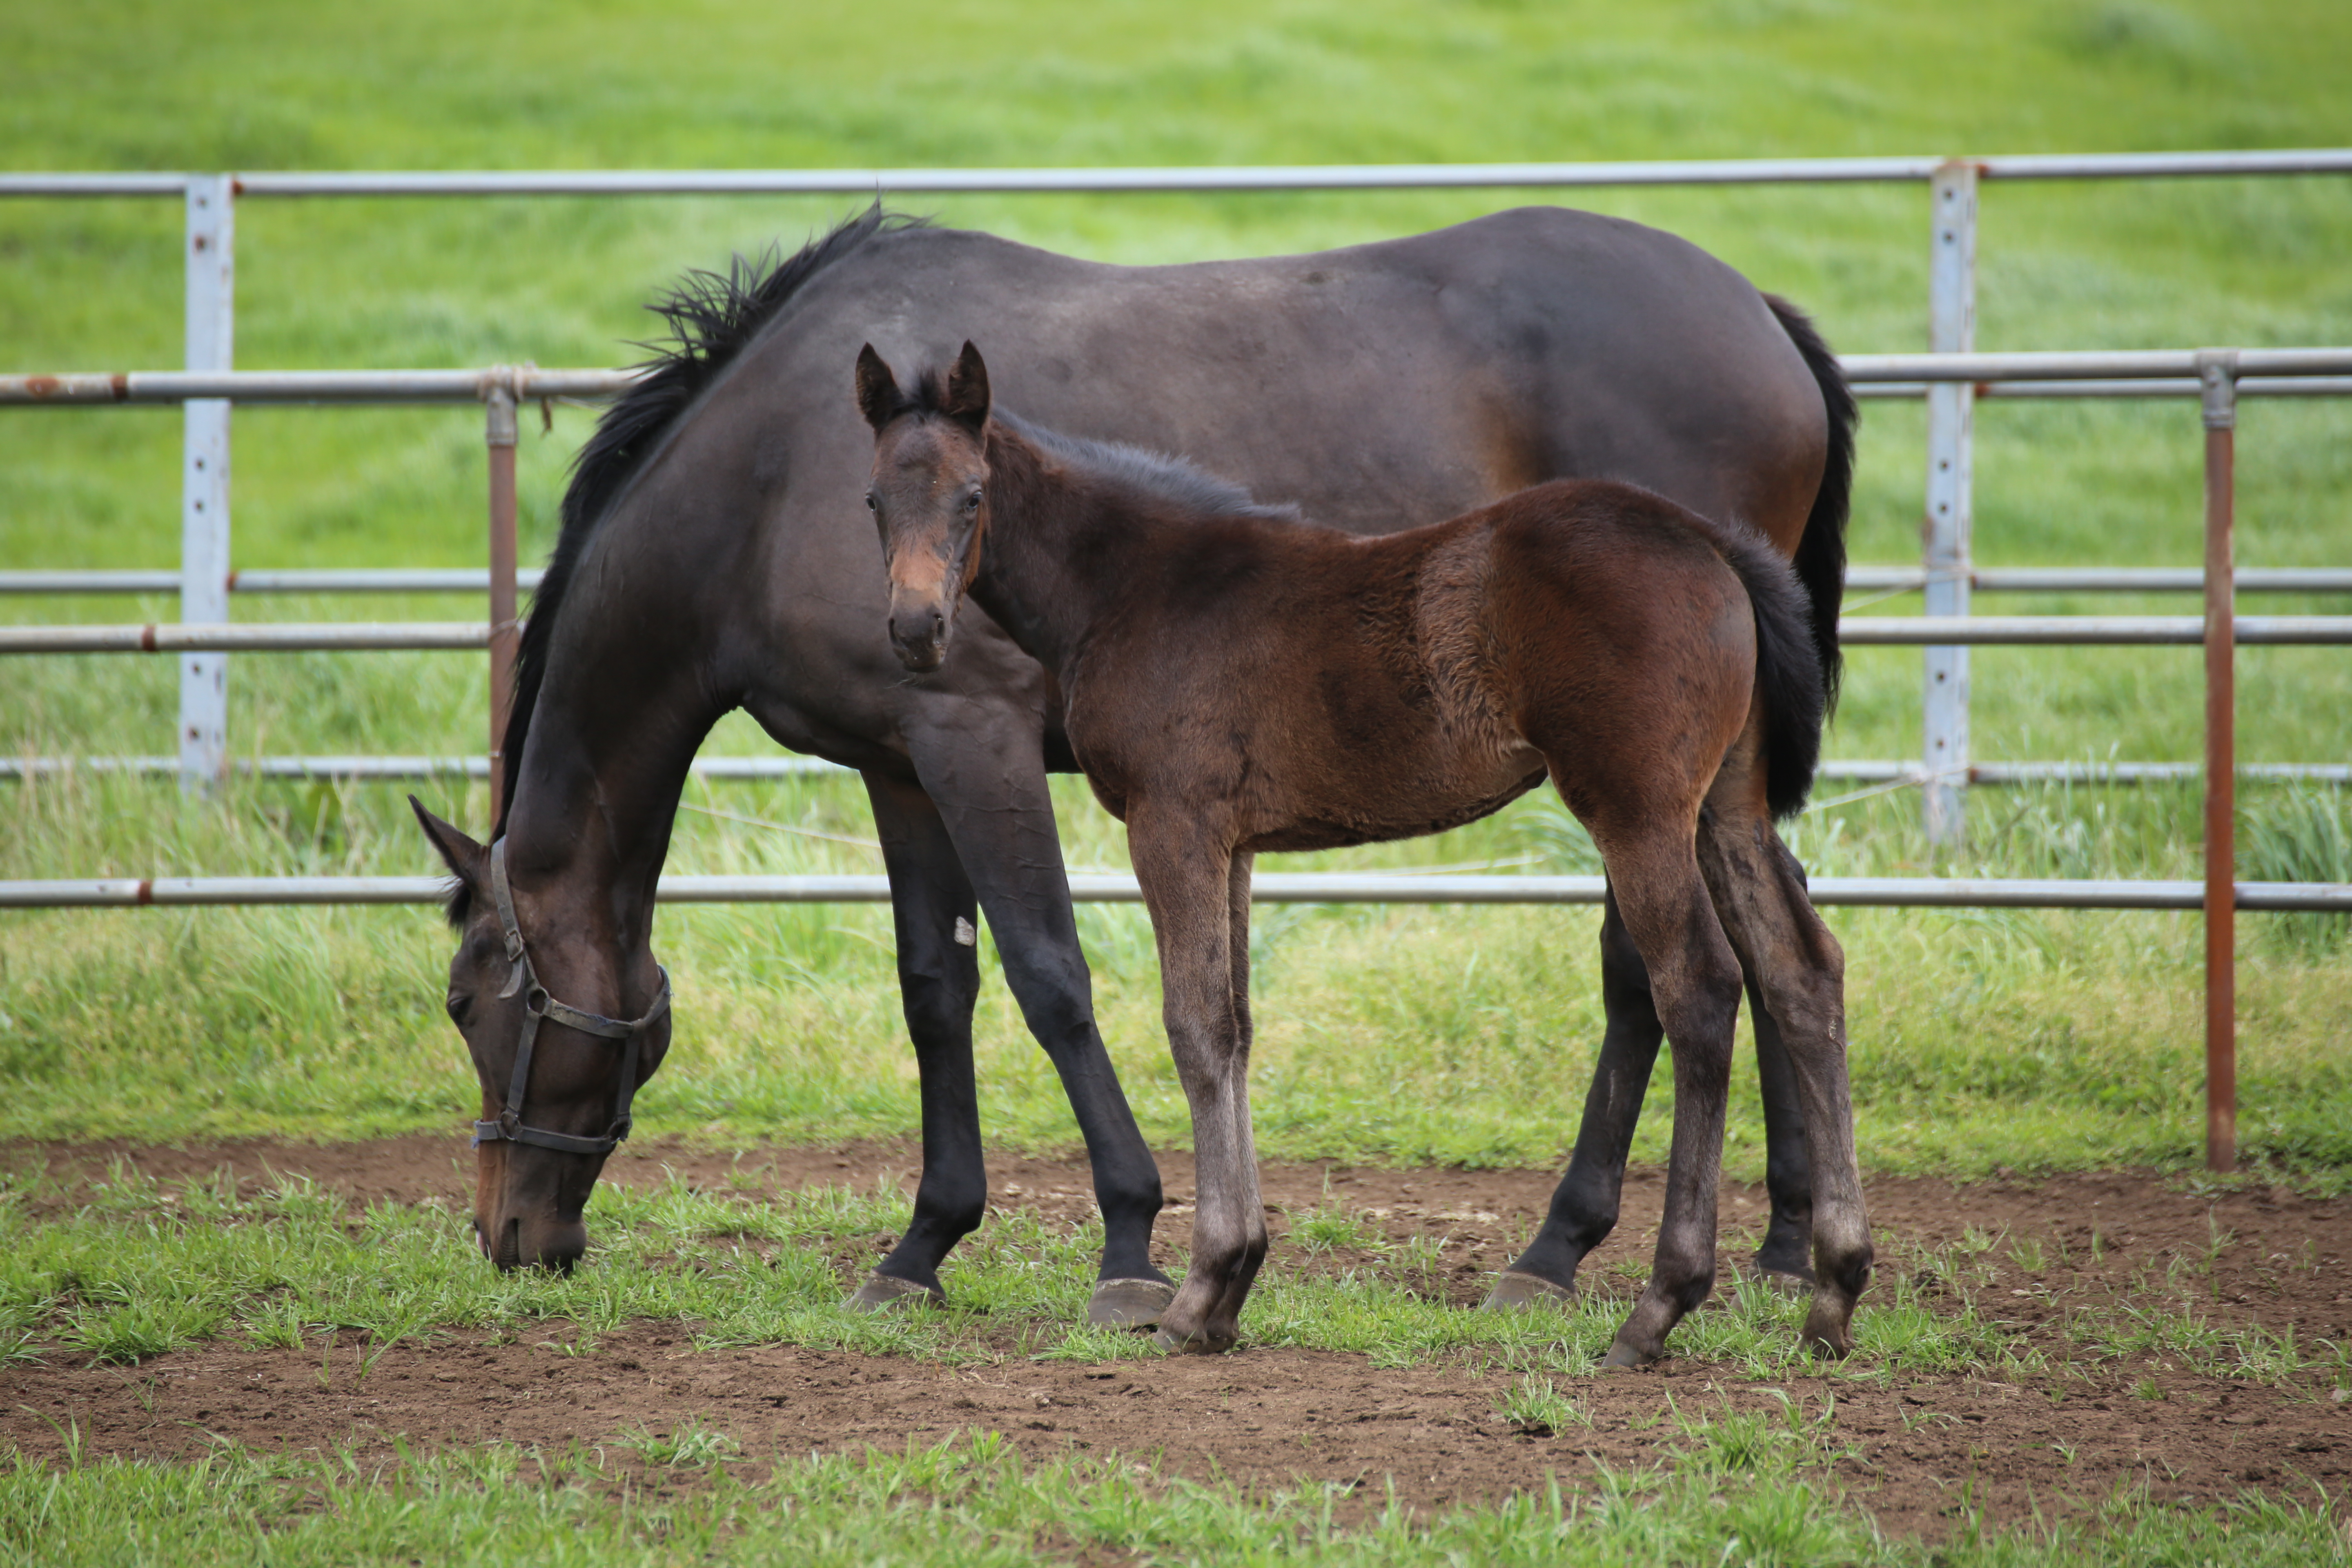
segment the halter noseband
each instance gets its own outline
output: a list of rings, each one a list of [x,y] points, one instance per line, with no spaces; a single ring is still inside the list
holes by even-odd
[[[632,1125],[631,1106],[636,1087],[640,1033],[670,1007],[671,991],[667,970],[658,968],[660,989],[646,1015],[633,1021],[620,1021],[578,1009],[553,999],[539,983],[519,926],[506,868],[505,838],[494,841],[489,855],[491,886],[509,958],[515,967],[501,999],[524,992],[526,1015],[504,1108],[495,1120],[477,1121],[472,1145],[503,1140],[572,1153],[609,1155],[628,1134]],[[613,1121],[602,1137],[581,1137],[523,1125],[520,1120],[539,1027],[544,1018],[599,1037],[625,1042]]]

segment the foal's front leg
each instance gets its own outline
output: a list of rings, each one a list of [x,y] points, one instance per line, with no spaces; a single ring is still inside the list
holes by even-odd
[[[1157,1342],[1170,1350],[1213,1352],[1229,1350],[1238,1340],[1238,1316],[1267,1247],[1247,1100],[1246,907],[1250,863],[1195,822],[1158,820],[1139,810],[1129,820],[1130,853],[1154,926],[1162,971],[1164,1019],[1173,1059],[1188,1098],[1193,1127],[1197,1188],[1190,1268],[1162,1319]]]

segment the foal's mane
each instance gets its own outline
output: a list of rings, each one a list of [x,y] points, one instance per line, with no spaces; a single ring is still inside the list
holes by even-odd
[[[1093,481],[1155,500],[1188,514],[1207,517],[1249,517],[1295,521],[1301,516],[1296,504],[1272,505],[1258,502],[1245,487],[1213,473],[1182,458],[1131,445],[1071,436],[1033,424],[999,409],[991,419],[1066,468],[1081,473]]]
[[[668,327],[667,337],[637,345],[655,352],[630,389],[607,408],[576,458],[561,510],[561,531],[524,628],[518,655],[514,703],[504,741],[504,800],[510,808],[518,784],[525,743],[560,610],[581,556],[614,500],[665,432],[794,295],[814,278],[883,235],[922,225],[924,220],[885,213],[877,202],[783,259],[772,248],[752,258],[735,255],[725,272],[693,271],[648,306]]]

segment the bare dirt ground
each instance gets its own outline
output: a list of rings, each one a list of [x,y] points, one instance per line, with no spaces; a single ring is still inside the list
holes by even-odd
[[[0,1443],[53,1455],[77,1425],[87,1452],[188,1458],[222,1437],[257,1447],[509,1442],[602,1446],[693,1418],[729,1433],[751,1457],[935,1442],[958,1430],[997,1429],[1038,1458],[1071,1452],[1160,1459],[1168,1473],[1266,1485],[1337,1480],[1422,1507],[1489,1499],[1611,1468],[1652,1464],[1693,1441],[1675,1418],[1836,1402],[1837,1479],[1892,1532],[1939,1536],[1971,1505],[1994,1522],[2054,1516],[2141,1484],[2162,1502],[2211,1501],[2251,1487],[2315,1500],[2314,1482],[2340,1496],[2352,1474],[2352,1408],[2322,1384],[2274,1388],[2195,1373],[2155,1356],[2070,1366],[2017,1385],[1980,1377],[1901,1377],[1874,1384],[1796,1376],[1768,1387],[1683,1355],[1651,1372],[1561,1383],[1592,1423],[1549,1435],[1518,1430],[1496,1410],[1513,1378],[1444,1365],[1384,1371],[1361,1357],[1256,1347],[1220,1360],[945,1366],[783,1346],[699,1352],[683,1326],[661,1323],[603,1335],[593,1355],[462,1334],[388,1349],[362,1379],[355,1348],[329,1355],[213,1345],[129,1367],[85,1367],[68,1356],[0,1370]],[[1981,1242],[1979,1303],[2054,1363],[2077,1355],[2061,1327],[2068,1310],[2120,1310],[2185,1269],[2212,1321],[2352,1343],[2352,1203],[2269,1189],[2205,1194],[2145,1174],[2100,1174],[1972,1184],[1880,1177],[1867,1185],[1882,1259],[1900,1269],[1922,1249]],[[1444,1237],[1452,1299],[1467,1306],[1543,1213],[1555,1175],[1540,1171],[1397,1170],[1307,1163],[1268,1165],[1263,1184],[1274,1221],[1331,1202],[1377,1216],[1394,1238]],[[423,1136],[332,1147],[256,1143],[183,1149],[15,1145],[0,1149],[0,1164],[86,1182],[120,1157],[152,1176],[306,1174],[357,1201],[466,1200],[470,1160],[457,1139]],[[910,1179],[918,1159],[907,1144],[764,1150],[736,1159],[652,1143],[615,1158],[612,1179],[772,1190]],[[993,1201],[1071,1223],[1093,1212],[1083,1162],[1006,1157],[990,1163]],[[1629,1179],[1623,1226],[1587,1269],[1646,1258],[1659,1213],[1661,1173],[1643,1170]],[[1761,1191],[1727,1184],[1723,1205],[1727,1255],[1761,1223]],[[1179,1236],[1193,1182],[1188,1157],[1161,1156]],[[1308,1267],[1300,1250],[1277,1243],[1269,1269]],[[1325,1254],[1314,1268],[1379,1265]]]

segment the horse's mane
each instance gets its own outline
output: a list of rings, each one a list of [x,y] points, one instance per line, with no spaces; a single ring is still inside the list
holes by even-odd
[[[726,272],[693,271],[647,307],[669,327],[667,338],[640,344],[655,352],[630,389],[607,408],[576,458],[561,509],[561,530],[525,625],[517,658],[514,703],[504,740],[504,799],[509,809],[519,783],[525,743],[560,610],[580,558],[613,501],[662,435],[800,289],[878,236],[921,225],[923,220],[885,213],[877,202],[783,259],[772,248],[755,258],[733,257]]]

